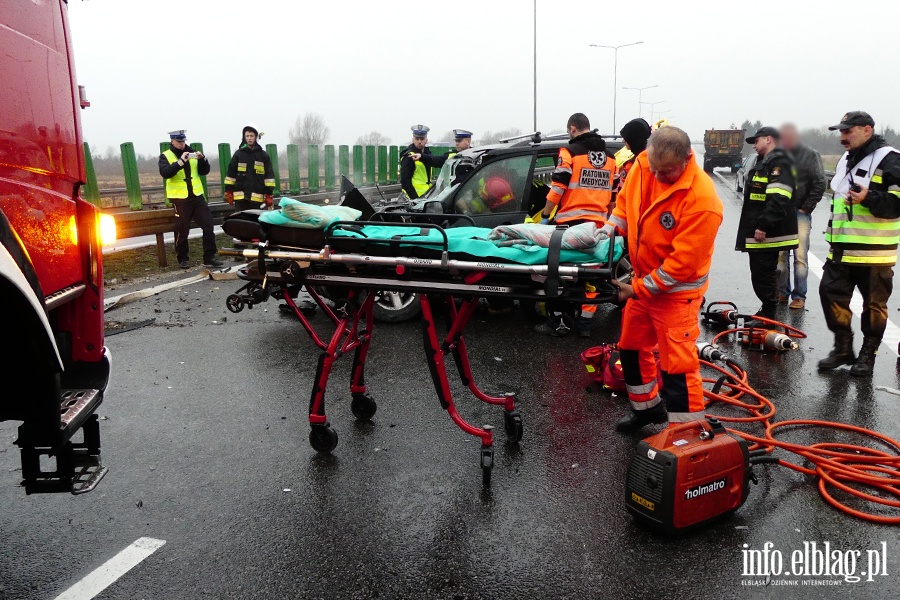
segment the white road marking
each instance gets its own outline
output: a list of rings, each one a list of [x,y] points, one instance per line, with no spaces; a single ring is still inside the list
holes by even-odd
[[[888,319],[886,325],[886,330],[882,342],[894,355],[898,355],[898,344],[900,344],[900,328],[892,320]],[[808,256],[809,270],[817,275],[821,280],[821,274],[824,268],[824,262],[809,251]],[[856,317],[860,319],[863,308],[863,303],[862,298],[858,290],[854,290],[850,305],[851,310]]]
[[[147,537],[142,537],[137,540],[58,596],[54,600],[88,600],[96,596],[130,570],[152,554],[166,543],[166,541]]]
[[[900,344],[900,328],[892,321],[888,318],[884,336],[882,342],[894,355],[900,356],[899,352],[898,344]],[[824,268],[824,262],[811,252],[808,253],[809,272],[815,274],[821,281],[821,275]],[[862,308],[862,298],[858,290],[854,290],[850,305],[851,310],[857,318],[861,318]],[[720,182],[737,195],[734,189],[733,182],[728,180],[721,173],[713,172]]]

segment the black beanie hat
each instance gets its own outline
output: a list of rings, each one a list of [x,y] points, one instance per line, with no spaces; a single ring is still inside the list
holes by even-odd
[[[629,146],[632,152],[636,155],[645,150],[647,145],[647,141],[651,134],[651,127],[643,118],[636,118],[625,124],[620,131],[620,135]]]

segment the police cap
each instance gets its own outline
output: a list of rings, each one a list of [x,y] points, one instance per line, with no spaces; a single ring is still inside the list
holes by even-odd
[[[411,129],[414,136],[419,137],[426,137],[431,128],[421,124],[412,125]]]
[[[182,129],[180,130],[176,130],[168,132],[170,139],[175,140],[186,140],[186,130]]]
[[[466,138],[471,138],[473,134],[469,131],[460,129],[454,129],[453,131],[455,142]]]

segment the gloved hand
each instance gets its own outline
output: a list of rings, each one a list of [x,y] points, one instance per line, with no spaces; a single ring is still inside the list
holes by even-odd
[[[540,224],[543,225],[548,225],[549,223],[549,218],[545,217],[541,219]]]
[[[224,194],[224,198],[227,203],[231,205],[235,204],[234,203],[234,195],[233,191],[226,191]]]
[[[273,195],[271,195],[267,194],[266,196],[265,194],[265,205],[270,208],[272,207],[274,202]]]

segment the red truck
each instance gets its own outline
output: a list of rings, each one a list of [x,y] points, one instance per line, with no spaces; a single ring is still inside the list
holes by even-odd
[[[100,432],[96,411],[103,399],[110,375],[110,356],[104,344],[104,323],[101,236],[106,223],[97,207],[80,197],[86,179],[79,111],[87,104],[76,82],[65,0],[0,2],[0,182],[0,294],[3,341],[0,345],[0,380],[5,391],[0,398],[0,421],[21,422],[15,443],[20,449],[23,483],[26,493],[52,491],[80,493],[92,490],[107,471],[100,461]]]

